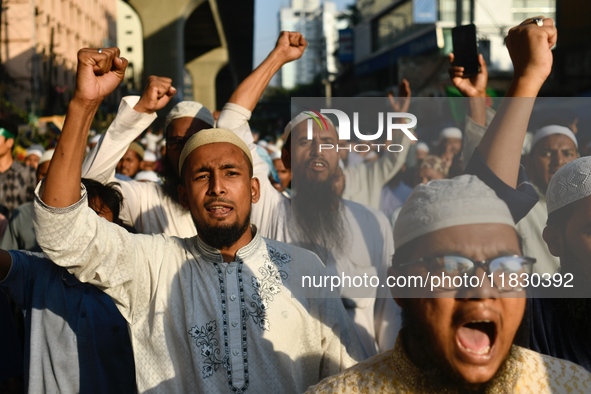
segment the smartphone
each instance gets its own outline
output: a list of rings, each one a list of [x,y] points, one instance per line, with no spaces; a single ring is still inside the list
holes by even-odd
[[[452,39],[454,59],[453,65],[456,66],[464,67],[464,77],[469,77],[478,74],[480,71],[480,64],[478,58],[476,27],[474,24],[469,24],[452,28]]]

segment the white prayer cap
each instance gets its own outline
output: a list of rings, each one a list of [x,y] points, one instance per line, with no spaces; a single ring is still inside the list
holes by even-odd
[[[134,178],[135,180],[140,181],[148,181],[156,183],[161,184],[161,181],[156,172],[152,171],[139,171]]]
[[[41,157],[38,164],[39,165],[43,163],[51,160],[55,151],[55,149],[49,149],[45,151]]]
[[[428,145],[424,142],[418,142],[416,145],[416,150],[418,151],[422,151],[428,153],[429,153],[430,150]]]
[[[446,127],[440,131],[439,138],[440,141],[444,139],[451,138],[459,139],[463,139],[463,134],[461,130],[459,128],[455,127]]]
[[[31,146],[26,150],[26,157],[30,156],[31,155],[35,155],[40,158],[42,157],[44,150],[44,149],[41,145],[35,144]]]
[[[564,135],[571,139],[574,143],[578,149],[578,143],[576,138],[573,132],[568,128],[563,126],[555,125],[549,125],[541,128],[536,131],[532,139],[531,144],[531,151],[539,141],[548,136],[558,134]]]
[[[281,150],[276,147],[272,146],[271,148],[270,146],[270,154],[271,160],[274,160],[281,159]]]
[[[300,123],[309,119],[313,119],[312,114],[311,116],[311,111],[303,111],[295,117],[285,126],[283,135],[282,136],[283,141],[285,142],[289,136],[293,128],[294,128]],[[323,119],[319,119],[324,128],[323,120],[325,120],[329,126],[330,124],[333,128],[335,127],[332,121],[328,117],[321,115]]]
[[[182,174],[183,165],[186,159],[192,151],[201,146],[204,145],[216,143],[223,143],[223,142],[232,144],[241,149],[246,154],[252,166],[253,161],[252,156],[248,147],[243,140],[231,131],[225,129],[215,128],[210,129],[204,129],[191,136],[185,145],[181,153],[179,161],[179,175]]]
[[[149,150],[146,150],[144,153],[143,161],[151,162],[155,162],[157,159],[156,154],[153,152]]]
[[[90,141],[91,145],[93,143],[98,143],[102,135],[100,134],[96,134],[98,135],[93,136]]]
[[[176,119],[185,117],[196,118],[201,120],[213,127],[215,123],[213,116],[209,110],[200,103],[192,101],[183,101],[176,104],[166,117],[165,122],[164,129],[166,130],[171,121]]]
[[[451,179],[437,180],[417,186],[402,207],[394,228],[394,241],[396,249],[419,237],[441,229],[460,225],[475,224],[506,224],[515,228],[514,221],[506,204],[498,197],[494,191],[477,177],[472,175],[462,175]]]
[[[266,140],[262,139],[257,142],[258,146],[262,147],[263,148],[267,148],[269,144],[268,143]]]
[[[587,156],[577,159],[563,166],[551,177],[546,194],[547,209],[549,214],[571,203],[591,195],[591,157]]]

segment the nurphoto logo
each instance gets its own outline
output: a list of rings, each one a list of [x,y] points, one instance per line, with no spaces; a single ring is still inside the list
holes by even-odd
[[[400,130],[410,139],[416,141],[417,139],[409,129],[415,127],[417,123],[417,117],[411,113],[395,112],[378,112],[378,130],[373,134],[363,134],[359,129],[359,112],[353,112],[353,132],[356,138],[361,141],[374,141],[382,139],[385,127],[387,141],[392,141],[393,131]],[[351,141],[351,122],[348,115],[343,111],[336,109],[321,109],[317,111],[307,108],[306,114],[311,117],[307,120],[307,136],[308,140],[313,140],[313,128],[315,123],[322,129],[328,129],[330,120],[326,118],[323,114],[331,114],[335,115],[338,121],[338,133],[338,139],[341,141]],[[367,152],[373,149],[379,152],[383,149],[392,152],[402,152],[403,146],[399,144],[386,144],[382,143],[360,144],[351,144],[347,146],[342,146],[324,143],[319,145],[319,151],[336,149],[337,152],[341,150],[360,152]]]

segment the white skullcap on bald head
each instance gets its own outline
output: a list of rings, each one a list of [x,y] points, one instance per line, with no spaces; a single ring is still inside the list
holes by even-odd
[[[506,224],[515,228],[514,221],[506,204],[498,198],[495,192],[477,177],[472,175],[463,175],[451,179],[435,180],[423,185],[417,186],[402,207],[394,228],[394,241],[396,249],[421,236],[446,228],[460,225],[475,224]]]
[[[586,156],[575,160],[562,166],[551,178],[547,189],[546,198],[548,214],[549,214],[569,204],[591,195],[591,157]]]
[[[209,110],[200,103],[192,101],[182,101],[175,105],[166,117],[165,122],[164,129],[166,130],[171,121],[180,118],[186,117],[199,119],[213,127],[215,123],[213,116]]]
[[[568,128],[563,126],[555,125],[549,125],[541,128],[536,131],[532,139],[531,144],[531,149],[533,149],[538,142],[544,138],[549,136],[558,134],[567,136],[568,138],[572,140],[576,147],[578,148],[578,143],[576,137],[572,131]]]
[[[441,140],[449,138],[462,139],[463,139],[463,135],[461,130],[459,128],[455,127],[446,127],[440,131],[439,139]]]
[[[185,145],[181,153],[179,161],[179,176],[181,175],[184,163],[189,154],[199,147],[204,145],[216,143],[229,143],[234,145],[244,152],[252,165],[253,161],[252,156],[248,147],[236,134],[229,130],[216,128],[202,130],[192,136],[191,136]]]
[[[304,111],[300,113],[289,122],[284,129],[284,132],[281,139],[285,142],[289,136],[292,130],[299,124],[311,118],[313,122],[315,122],[310,113],[310,111]],[[327,124],[331,126],[336,129],[332,121],[327,116],[322,116],[322,119],[326,120]],[[322,120],[320,120],[323,128],[324,126]]]

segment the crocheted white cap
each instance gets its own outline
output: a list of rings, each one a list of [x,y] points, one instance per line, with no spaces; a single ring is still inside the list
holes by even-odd
[[[55,149],[49,149],[45,151],[41,157],[38,164],[39,165],[43,163],[51,160],[55,151]]]
[[[531,148],[533,149],[540,140],[554,134],[561,134],[566,136],[572,140],[577,148],[580,146],[577,142],[577,138],[573,132],[567,127],[555,125],[552,125],[544,126],[535,133],[531,141]]]
[[[450,138],[463,139],[463,134],[461,130],[459,128],[455,127],[446,127],[440,131],[439,138],[439,140]]]
[[[531,149],[533,149],[538,142],[542,139],[551,135],[559,134],[564,135],[571,139],[574,143],[578,149],[578,143],[576,137],[572,131],[568,128],[563,126],[555,125],[549,125],[541,128],[536,131],[532,139],[531,144]]]
[[[428,145],[424,142],[418,142],[416,145],[416,150],[419,151],[423,151],[427,153],[429,153],[430,150]]]
[[[165,122],[164,129],[166,130],[171,121],[180,118],[187,117],[200,119],[212,127],[214,126],[215,122],[213,116],[209,110],[200,103],[192,101],[182,101],[175,105],[166,117]]]
[[[294,128],[300,123],[309,119],[312,119],[312,116],[310,115],[310,111],[303,111],[296,116],[285,126],[284,131],[282,135],[282,140],[285,142],[288,138],[293,128]],[[335,127],[333,123],[330,118],[323,116],[323,121],[326,121],[329,126]]]
[[[475,224],[506,224],[515,228],[514,222],[510,212],[505,202],[498,198],[495,192],[477,177],[472,175],[462,175],[451,179],[435,180],[423,185],[417,186],[402,207],[394,228],[394,241],[396,249],[419,237],[441,229],[460,225]]]
[[[549,214],[571,203],[591,195],[591,157],[586,156],[575,160],[562,166],[551,178],[547,189],[546,196],[547,209]]]
[[[234,145],[243,151],[252,165],[253,161],[251,153],[245,142],[233,132],[225,129],[215,128],[202,130],[192,136],[191,136],[185,145],[181,153],[179,161],[179,176],[182,174],[183,166],[186,159],[194,150],[201,146],[216,143],[229,143]]]

